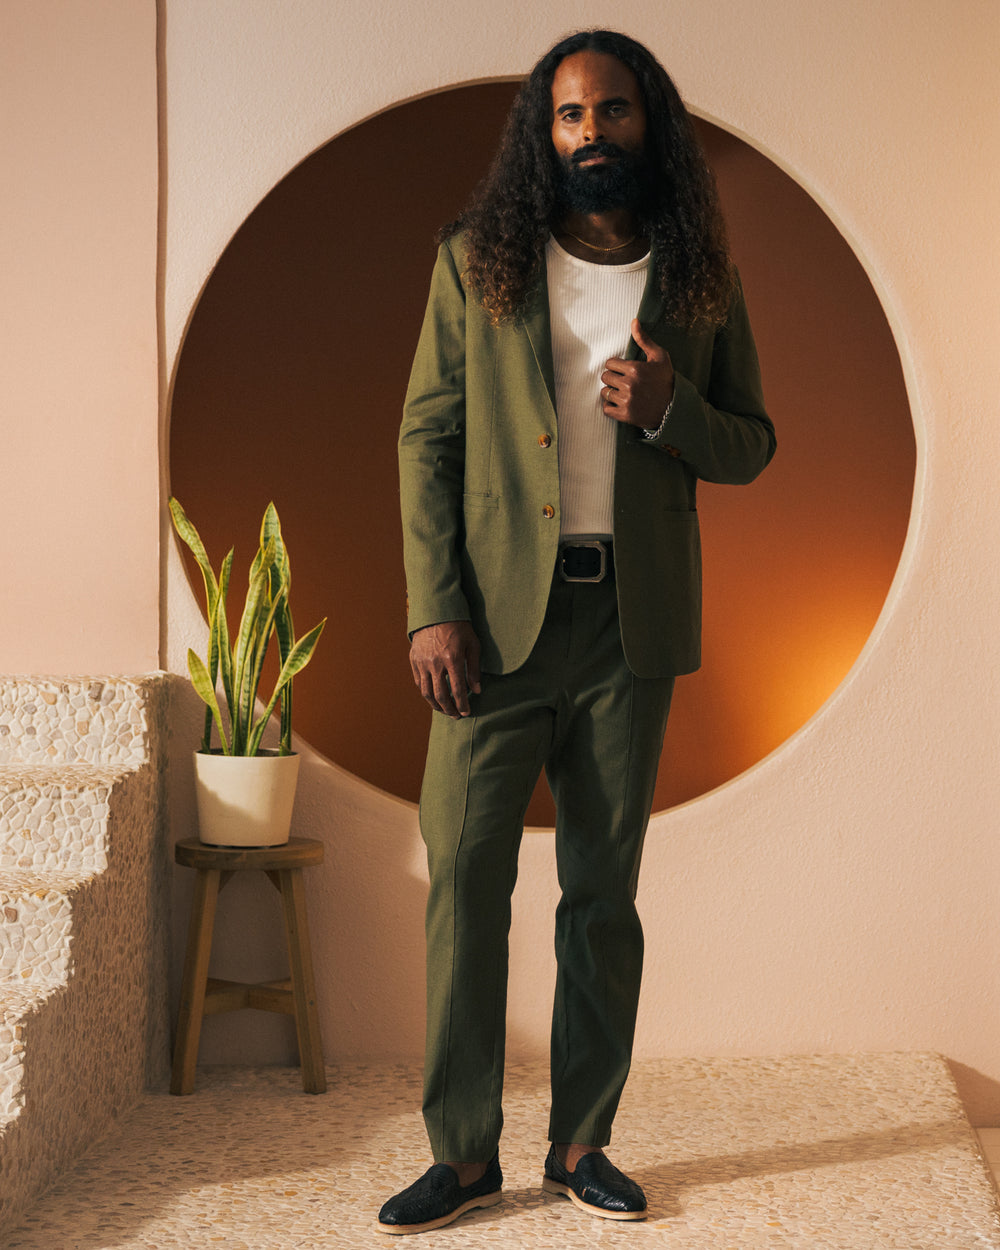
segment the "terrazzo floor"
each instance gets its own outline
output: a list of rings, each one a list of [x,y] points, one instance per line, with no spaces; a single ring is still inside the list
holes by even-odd
[[[645,1187],[651,1210],[647,1222],[623,1224],[597,1220],[540,1189],[547,1113],[546,1072],[540,1065],[509,1066],[501,1159],[505,1174],[505,1201],[417,1239],[387,1237],[372,1228],[379,1204],[430,1164],[419,1111],[419,1074],[412,1068],[331,1067],[327,1095],[302,1094],[298,1069],[201,1069],[193,1096],[151,1093],[1,1240],[6,1250],[199,1250],[294,1250],[317,1247],[530,1248],[561,1250],[574,1246],[694,1250],[882,1250],[1000,1250],[997,1197],[943,1059],[923,1053],[841,1057],[656,1061],[637,1064],[628,1085],[609,1155]]]

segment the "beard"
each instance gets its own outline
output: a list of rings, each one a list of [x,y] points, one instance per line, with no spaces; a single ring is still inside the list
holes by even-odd
[[[612,143],[596,142],[578,150],[569,158],[558,158],[556,169],[556,191],[560,204],[565,210],[585,214],[598,213],[620,208],[640,210],[647,201],[650,181],[648,163],[643,153],[627,151]],[[581,168],[581,162],[598,155],[610,157],[610,163]]]

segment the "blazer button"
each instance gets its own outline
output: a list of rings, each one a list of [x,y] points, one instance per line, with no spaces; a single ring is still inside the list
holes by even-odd
[[[551,443],[551,436],[548,434],[543,434],[538,437],[538,443],[540,447],[544,449],[550,447]]]
[[[552,506],[547,504],[542,509],[543,518],[552,519],[555,514],[555,510]]]

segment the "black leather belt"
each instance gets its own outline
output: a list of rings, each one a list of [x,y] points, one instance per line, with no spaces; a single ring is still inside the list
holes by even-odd
[[[613,576],[614,571],[612,545],[610,541],[595,539],[580,539],[560,544],[557,562],[557,572],[563,581],[578,583],[599,583]]]

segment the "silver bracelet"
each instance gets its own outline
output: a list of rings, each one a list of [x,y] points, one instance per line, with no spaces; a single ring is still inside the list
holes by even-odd
[[[659,426],[654,429],[644,429],[642,432],[642,439],[652,441],[662,436],[674,405],[676,397],[676,388],[674,394],[664,413]]]

